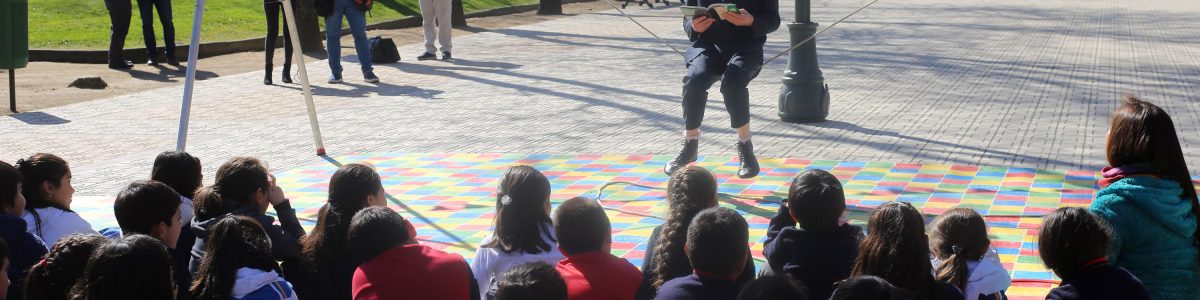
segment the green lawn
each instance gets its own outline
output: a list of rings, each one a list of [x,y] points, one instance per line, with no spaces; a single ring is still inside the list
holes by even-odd
[[[110,22],[102,0],[29,0],[30,49],[107,49]],[[201,42],[237,40],[263,36],[265,32],[265,23],[262,0],[207,0]],[[368,17],[368,24],[392,20],[411,15],[419,15],[419,5],[417,0],[377,0]],[[190,40],[195,1],[172,1],[177,44],[187,44]],[[463,0],[464,9],[468,12],[508,6],[537,3],[537,0]],[[138,48],[143,47],[140,17],[135,0],[131,0],[133,4],[133,15],[129,34],[126,40],[126,48]],[[161,27],[155,17],[155,28],[158,46],[162,47]]]

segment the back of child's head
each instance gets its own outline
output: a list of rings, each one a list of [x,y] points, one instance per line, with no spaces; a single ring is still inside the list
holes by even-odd
[[[410,231],[405,219],[399,214],[390,208],[386,207],[366,207],[353,216],[348,232],[348,244],[352,260],[359,264],[370,260],[382,253],[397,246],[409,243],[415,238]]]
[[[788,275],[772,275],[758,278],[745,285],[738,294],[738,300],[808,300],[809,298],[807,290],[802,283],[792,278]]]
[[[829,228],[837,226],[845,208],[845,197],[841,183],[832,173],[819,169],[810,169],[796,177],[792,182],[789,191],[787,202],[789,212],[801,227],[807,229]]]
[[[557,206],[554,217],[554,223],[555,233],[558,238],[558,246],[567,254],[578,254],[596,251],[606,251],[605,247],[607,243],[611,241],[611,224],[603,208],[597,201],[583,197],[574,197]]]
[[[838,283],[830,299],[831,300],[902,300],[913,299],[910,293],[894,286],[884,279],[879,277],[866,275],[853,277]]]
[[[172,275],[172,261],[166,247],[156,239],[145,235],[132,234],[99,247],[91,257],[82,275],[71,291],[73,300],[139,299],[172,299],[175,295],[175,282]]]
[[[181,201],[180,196],[169,186],[161,182],[150,180],[139,180],[131,183],[118,194],[114,202],[114,215],[123,233],[130,234],[134,233],[152,235],[155,226],[161,223],[169,226],[181,221],[177,219],[177,215]]]
[[[544,262],[532,262],[513,268],[501,275],[497,282],[496,300],[567,300],[567,289],[565,281],[554,267]]]
[[[205,300],[230,299],[230,293],[234,286],[237,270],[244,267],[267,271],[278,271],[279,267],[276,261],[271,255],[271,242],[260,224],[250,217],[231,215],[222,218],[210,228],[205,247],[206,253],[198,267],[190,294],[194,299]]]
[[[255,205],[256,194],[270,189],[269,174],[266,164],[256,158],[248,157],[234,157],[222,164],[217,170],[214,181],[214,185],[210,187],[212,192],[218,195],[225,209],[232,209],[231,205]]]
[[[1183,191],[1181,197],[1191,202],[1197,225],[1196,237],[1200,242],[1200,203],[1185,160],[1185,156],[1172,119],[1166,111],[1150,102],[1145,101],[1128,94],[1113,113],[1111,125],[1106,142],[1106,154],[1108,163],[1113,167],[1119,167],[1135,165],[1148,165],[1161,177],[1177,182]]]
[[[867,235],[861,243],[859,254],[852,272],[852,276],[870,275],[879,276],[894,285],[915,294],[930,296],[933,291],[932,268],[930,262],[928,239],[925,232],[923,217],[919,211],[910,204],[903,202],[888,202],[878,207],[869,218]]]
[[[964,207],[958,207],[947,211],[934,220],[930,236],[930,247],[932,254],[940,261],[935,268],[935,279],[947,282],[965,291],[970,274],[968,268],[968,261],[978,261],[989,252],[990,241],[987,235],[987,228],[984,218],[973,209]]]
[[[371,166],[360,163],[352,163],[340,166],[330,179],[327,203],[319,209],[316,227],[302,239],[302,256],[310,274],[318,279],[330,279],[328,280],[314,280],[314,285],[324,285],[335,279],[340,258],[350,254],[347,238],[347,232],[353,218],[357,212],[368,206],[368,197],[379,194],[383,189],[380,177]]]
[[[71,234],[60,239],[52,246],[42,261],[32,266],[30,270],[24,287],[25,299],[37,299],[56,300],[67,299],[68,293],[83,273],[89,259],[98,249],[112,240],[96,234]]]
[[[494,248],[507,253],[540,253],[554,250],[554,245],[546,242],[543,236],[552,236],[550,225],[552,221],[549,215],[549,198],[551,194],[550,182],[542,173],[531,167],[522,165],[510,167],[500,181],[496,197],[496,206],[495,227],[492,241],[481,247]]]
[[[22,196],[20,187],[22,180],[20,172],[13,166],[6,162],[0,161],[0,213],[11,212],[15,212],[19,215],[24,209],[25,205],[24,197]]]
[[[1042,226],[1039,233],[1038,246],[1040,256],[1046,266],[1062,278],[1070,278],[1080,273],[1085,264],[1099,258],[1105,257],[1112,237],[1112,231],[1102,219],[1079,207],[1064,207],[1056,210],[1044,218]]]
[[[749,249],[748,244],[748,226],[746,221],[737,211],[722,207],[715,207],[700,212],[694,219],[688,228],[687,235],[687,255],[694,270],[708,273],[724,275],[731,274],[738,274],[745,266]]]
[[[706,169],[696,165],[688,165],[672,173],[667,185],[667,200],[669,208],[666,221],[663,225],[655,249],[652,249],[656,264],[652,266],[656,278],[650,278],[652,286],[656,289],[667,281],[676,277],[685,276],[692,273],[692,267],[683,250],[687,235],[688,228],[694,217],[702,210],[717,206],[717,184],[714,175]]]
[[[161,182],[173,188],[176,192],[185,197],[193,199],[196,189],[202,186],[202,181],[203,177],[200,159],[189,154],[183,151],[166,151],[161,153],[155,158],[150,179]]]

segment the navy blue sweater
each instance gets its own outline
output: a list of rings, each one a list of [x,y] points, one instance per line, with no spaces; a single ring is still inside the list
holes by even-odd
[[[1145,288],[1139,279],[1124,269],[1113,266],[1107,263],[1102,263],[1087,269],[1081,274],[1068,278],[1064,278],[1060,286],[1051,290],[1045,299],[1112,299],[1135,300],[1150,299]]]
[[[849,277],[857,256],[859,244],[863,236],[861,227],[847,224],[837,227],[814,230],[804,230],[795,228],[796,223],[785,207],[781,205],[777,213],[770,221],[767,238],[764,242],[764,254],[772,271],[786,273],[805,284],[809,291],[810,297],[814,299],[828,299],[832,293],[834,284]]]
[[[5,299],[24,299],[23,288],[28,269],[41,260],[48,251],[47,247],[40,238],[26,231],[27,224],[24,219],[4,213],[0,213],[0,238],[4,239],[9,249],[9,264],[6,275],[12,280]]]
[[[676,278],[666,282],[662,286],[659,290],[656,299],[659,300],[735,300],[743,285],[731,280],[721,278],[701,277],[695,274]]]
[[[693,47],[704,48],[709,45],[755,44],[761,52],[761,46],[765,43],[767,34],[773,32],[779,28],[780,20],[778,0],[686,0],[686,6],[707,6],[718,3],[733,3],[740,9],[744,9],[754,17],[754,22],[748,27],[735,26],[730,22],[718,19],[703,33],[693,31],[690,18],[684,18],[684,31],[688,34],[689,40],[693,41]]]

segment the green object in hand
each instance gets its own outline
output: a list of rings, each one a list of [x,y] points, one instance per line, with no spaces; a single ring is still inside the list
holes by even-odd
[[[726,7],[727,12],[734,14],[736,14],[740,13],[739,9],[737,8],[736,4],[727,4]]]

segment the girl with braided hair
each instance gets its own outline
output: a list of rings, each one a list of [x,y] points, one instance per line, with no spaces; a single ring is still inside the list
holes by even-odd
[[[967,299],[1006,299],[1005,291],[1011,284],[1011,277],[999,259],[997,251],[991,249],[984,218],[973,209],[964,207],[959,207],[948,210],[933,221],[930,234],[930,251],[936,280],[947,282],[962,290]]]
[[[352,218],[356,213],[369,206],[386,206],[386,196],[379,175],[370,165],[354,163],[339,167],[330,180],[329,187],[328,202],[320,208],[316,227],[302,240],[302,275],[290,280],[296,285],[302,299],[351,299],[351,285],[354,272],[359,263],[351,259],[348,233]]]
[[[25,289],[23,297],[11,297],[7,299],[29,299],[62,300],[67,299],[69,291],[82,275],[89,259],[98,248],[112,241],[100,235],[94,234],[72,234],[61,239],[53,246],[45,258],[31,268],[24,285]]]
[[[523,264],[531,262],[543,262],[555,264],[564,258],[561,252],[556,249],[557,241],[553,231],[550,202],[551,188],[549,180],[537,170],[528,166],[513,166],[507,170],[500,181],[496,197],[496,206],[494,232],[483,240],[471,265],[473,273],[483,297],[489,299],[495,294],[496,280],[507,271]]]
[[[667,185],[667,200],[669,207],[668,216],[665,223],[655,227],[648,241],[642,266],[643,282],[639,292],[639,299],[649,299],[654,297],[663,283],[675,278],[691,275],[694,271],[684,251],[688,226],[696,215],[705,209],[718,206],[717,191],[717,184],[713,174],[703,167],[692,165],[687,165],[672,173]],[[754,264],[749,256],[746,266],[737,280],[739,284],[744,284],[754,279]]]

